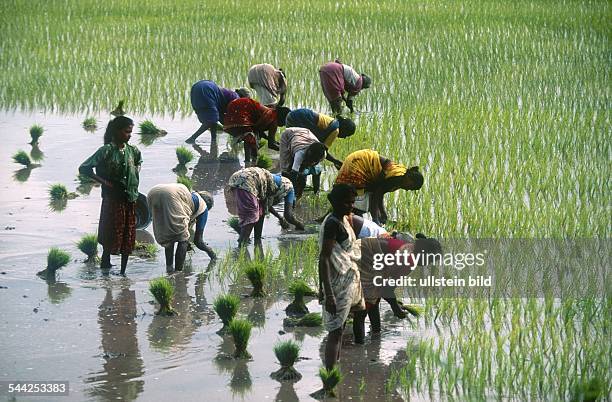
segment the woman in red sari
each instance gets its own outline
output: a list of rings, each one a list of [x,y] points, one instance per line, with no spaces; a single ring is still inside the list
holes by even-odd
[[[290,110],[285,107],[279,107],[275,109],[269,108],[250,98],[239,98],[229,103],[226,111],[224,123],[224,130],[240,141],[244,141],[245,158],[245,162],[251,161],[255,162],[257,158],[257,142],[258,138],[266,138],[270,149],[278,150],[278,144],[275,139],[275,136],[278,126],[284,126],[286,117]]]

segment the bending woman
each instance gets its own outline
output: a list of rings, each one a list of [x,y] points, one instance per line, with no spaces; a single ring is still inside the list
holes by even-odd
[[[365,149],[351,153],[346,157],[335,181],[336,184],[353,184],[357,190],[358,198],[355,208],[355,212],[360,215],[366,212],[371,212],[373,221],[379,224],[385,224],[387,220],[387,214],[385,210],[383,200],[384,194],[400,189],[416,191],[422,187],[424,179],[417,166],[408,168],[403,165],[395,163],[379,155],[375,150]]]
[[[248,78],[249,86],[255,90],[260,102],[264,105],[271,108],[275,108],[283,106],[287,90],[286,76],[283,70],[267,63],[254,65],[248,70]]]
[[[284,175],[290,179],[294,186],[297,198],[300,198],[306,184],[306,178],[309,174],[313,176],[313,187],[316,194],[320,186],[320,181],[321,167],[317,165],[325,158],[327,149],[309,129],[297,127],[288,128],[281,134],[280,145],[280,167]]]
[[[192,86],[190,96],[193,109],[196,114],[201,125],[199,129],[185,141],[188,143],[194,143],[199,136],[207,130],[211,131],[211,139],[216,139],[216,135],[217,129],[222,129],[227,106],[231,101],[240,97],[250,97],[250,93],[247,89],[243,88],[234,91],[220,87],[215,82],[208,80],[200,80]]]
[[[319,240],[321,250],[319,258],[319,294],[323,296],[323,308],[322,313],[325,329],[329,332],[325,349],[324,365],[328,369],[332,369],[339,359],[343,328],[350,311],[359,311],[365,308],[360,280],[359,269],[357,263],[359,259],[359,246],[349,220],[355,198],[355,191],[353,187],[345,184],[334,186],[328,196],[333,210],[332,214],[327,215],[321,226]]]
[[[174,257],[174,268],[180,272],[183,268],[190,237],[190,229],[195,225],[194,243],[196,247],[208,254],[211,259],[215,259],[216,255],[209,245],[204,242],[203,233],[208,217],[208,212],[213,206],[213,197],[207,192],[190,192],[184,184],[175,183],[155,185],[149,192],[147,198],[152,214],[154,235],[157,242],[165,249],[166,267],[168,272],[172,271]],[[174,250],[175,242],[177,245],[175,254]]]
[[[230,177],[228,185],[225,189],[226,204],[230,214],[238,216],[240,228],[239,245],[242,246],[247,244],[253,229],[255,230],[255,243],[261,242],[262,233],[265,216],[269,211],[279,220],[282,227],[287,228],[289,223],[294,225],[299,230],[304,230],[304,225],[294,217],[293,212],[295,200],[295,194],[290,180],[278,174],[274,175],[265,169],[256,167],[240,169]],[[284,215],[282,216],[272,207],[284,200]]]
[[[258,151],[257,140],[260,138],[266,138],[268,142],[268,148],[278,150],[278,144],[275,139],[276,132],[279,126],[284,126],[286,117],[290,110],[284,107],[279,107],[274,109],[267,107],[252,99],[246,98],[241,98],[233,101],[228,105],[225,119],[224,130],[237,139],[244,141],[245,162],[256,161]]]
[[[325,96],[329,102],[334,115],[339,115],[342,111],[342,101],[345,102],[351,113],[354,113],[353,102],[354,97],[359,94],[362,89],[370,88],[371,80],[369,76],[357,73],[351,66],[341,63],[338,59],[333,62],[329,62],[320,67],[319,73],[321,85]]]

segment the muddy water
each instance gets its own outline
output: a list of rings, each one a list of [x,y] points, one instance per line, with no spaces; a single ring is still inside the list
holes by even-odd
[[[288,300],[280,295],[259,299],[244,298],[239,315],[249,317],[255,324],[248,349],[253,356],[251,361],[225,360],[222,356],[233,351],[231,339],[217,334],[222,325],[211,308],[212,300],[231,285],[219,280],[205,253],[195,252],[188,270],[170,276],[176,288],[176,317],[158,317],[147,289],[149,279],[166,274],[162,254],[151,260],[131,258],[127,278],[118,276],[116,267],[106,276],[94,265],[85,263],[75,244],[81,236],[96,231],[100,202],[100,187],[82,187],[76,180],[77,166],[101,144],[106,116],[98,116],[99,128],[94,132],[86,132],[80,125],[85,116],[11,112],[1,112],[0,117],[0,137],[4,143],[0,150],[0,280],[1,380],[69,380],[71,395],[60,400],[166,400],[170,399],[218,401],[233,400],[312,400],[309,394],[319,389],[321,384],[316,374],[320,366],[324,335],[323,331],[283,329],[282,321]],[[383,302],[384,332],[381,339],[367,339],[366,346],[355,346],[347,335],[341,364],[345,378],[338,391],[341,399],[400,400],[396,393],[384,394],[384,384],[391,366],[404,363],[406,340],[420,334],[409,322],[396,320]],[[227,216],[222,188],[228,177],[241,166],[242,156],[237,160],[227,157],[232,150],[224,133],[212,147],[207,133],[200,138],[194,151],[199,156],[188,167],[196,188],[211,191],[216,199],[205,232],[205,239],[222,254],[236,245],[237,236],[225,223]],[[145,139],[146,146],[135,133],[130,141],[141,148],[144,160],[140,190],[144,193],[155,184],[176,181],[174,149],[196,128],[196,120],[158,117],[151,120],[169,133],[163,137]],[[295,384],[280,384],[268,376],[279,367],[271,350],[276,341],[294,339],[302,343],[301,358],[295,367],[304,377]],[[47,250],[53,246],[60,247],[72,253],[72,262],[60,271],[55,281],[43,281],[35,273],[44,268]],[[61,212],[54,211],[48,202],[47,187],[54,183],[63,183],[81,196],[68,201]],[[264,247],[278,251],[279,238],[297,242],[304,237],[283,233],[273,219],[268,219],[264,228]],[[20,148],[41,158],[40,167],[21,170],[10,158]],[[34,123],[44,125],[45,131],[36,150],[30,147],[28,129]],[[140,240],[152,239],[151,227],[139,233]],[[313,300],[307,305],[311,311],[320,311],[320,306]],[[314,217],[312,211],[297,212]],[[136,116],[137,122],[149,116]]]

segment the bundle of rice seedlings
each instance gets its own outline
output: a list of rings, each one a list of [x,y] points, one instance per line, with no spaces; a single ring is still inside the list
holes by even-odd
[[[219,333],[224,333],[230,323],[236,315],[240,301],[237,295],[225,294],[227,295],[219,295],[213,302],[213,308],[219,316],[223,323],[223,327]]]
[[[88,234],[83,236],[77,244],[78,249],[82,252],[87,256],[87,262],[94,261],[98,253],[98,247],[97,234]]]
[[[25,151],[21,150],[19,150],[12,157],[14,162],[23,165],[27,167],[31,166],[32,162],[29,156]]]
[[[239,319],[235,319],[230,322],[229,327],[229,331],[232,336],[234,341],[235,349],[234,358],[244,358],[248,359],[251,357],[250,353],[246,350],[251,333],[252,325],[249,321]]]
[[[49,251],[47,257],[47,268],[37,273],[40,276],[46,277],[54,275],[57,270],[67,265],[70,260],[70,254],[58,248],[53,247]]]
[[[83,128],[88,131],[95,131],[97,127],[97,122],[96,118],[92,117],[88,117],[83,121],[82,126]]]
[[[69,194],[67,189],[63,184],[57,183],[50,186],[48,191],[51,199],[53,201],[65,200],[68,199]]]
[[[319,373],[319,377],[321,378],[323,385],[323,391],[326,397],[336,397],[334,389],[340,383],[342,379],[342,375],[337,365],[332,370],[328,370],[323,367],[320,368]]]
[[[288,317],[283,320],[283,325],[289,327],[320,327],[322,324],[322,318],[320,313],[309,313],[301,317]]]
[[[231,216],[227,221],[228,226],[230,226],[236,233],[240,234],[240,231],[239,218],[235,216]]]
[[[267,169],[269,170],[272,166],[272,159],[267,154],[261,153],[258,157],[256,162],[256,166],[260,168]]]
[[[194,154],[187,148],[184,146],[180,146],[176,148],[176,155],[180,166],[181,165],[185,165],[190,162],[194,158]]]
[[[301,316],[310,312],[304,302],[304,296],[316,296],[316,294],[308,285],[304,280],[299,279],[292,282],[289,287],[289,292],[294,298],[293,302],[289,304],[285,310],[288,315],[293,316]]]
[[[116,117],[118,116],[122,116],[126,114],[123,108],[125,103],[125,100],[120,100],[117,107],[112,111],[111,110],[110,114]]]
[[[300,350],[300,346],[296,343],[290,340],[286,341],[280,342],[275,345],[273,350],[276,357],[280,363],[281,367],[282,368],[270,374],[272,378],[278,381],[299,381],[303,376],[293,367],[299,355]]]
[[[252,290],[251,296],[256,297],[264,297],[265,293],[263,290],[263,283],[265,279],[266,275],[266,267],[264,263],[260,261],[254,261],[249,263],[245,270],[245,274],[246,274],[253,287],[253,292]]]
[[[267,146],[267,140],[262,138],[258,140],[258,149],[260,149]]]
[[[168,316],[176,314],[171,305],[173,299],[174,291],[174,286],[165,277],[162,277],[151,280],[149,284],[149,291],[154,298],[160,306],[159,310],[155,313],[158,315],[164,315]]]
[[[39,138],[43,135],[44,130],[42,126],[38,125],[34,125],[30,128],[29,132],[32,140],[31,140],[30,144],[34,144],[38,143]]]
[[[191,179],[186,176],[180,175],[178,176],[177,177],[177,183],[185,185],[190,191],[193,189],[193,183]]]
[[[166,134],[166,131],[162,130],[156,126],[153,122],[149,120],[144,120],[146,121],[141,122],[139,126],[140,130],[140,134],[144,135],[155,136],[162,135]]]
[[[133,250],[133,254],[141,258],[148,259],[155,258],[158,252],[158,247],[153,243],[149,243],[136,241]]]
[[[400,305],[402,309],[406,311],[410,314],[415,317],[420,317],[423,313],[425,311],[423,306],[416,305],[412,304],[403,304],[402,302],[398,300],[398,304]]]

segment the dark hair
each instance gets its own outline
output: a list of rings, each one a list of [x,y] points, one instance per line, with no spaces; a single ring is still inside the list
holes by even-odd
[[[334,206],[340,202],[341,202],[352,196],[356,196],[357,194],[354,186],[350,184],[341,183],[333,186],[332,190],[328,193],[327,197],[331,205]]]
[[[277,118],[277,124],[280,126],[285,126],[286,122],[286,118],[287,116],[291,111],[289,108],[282,106],[276,108]]]
[[[251,93],[249,89],[244,87],[239,88],[235,89],[235,91],[241,99],[242,98],[251,98]]]
[[[427,238],[425,239],[421,238],[417,238],[415,241],[413,251],[414,254],[420,254],[426,257],[422,260],[427,264],[436,260],[434,255],[442,255],[442,247],[439,241],[433,238]]]
[[[355,132],[356,130],[356,126],[353,120],[339,116],[337,119],[339,123],[339,132],[338,137],[340,138],[344,138],[352,136]]]
[[[110,144],[115,137],[116,134],[127,127],[134,125],[133,121],[131,118],[124,116],[118,116],[113,119],[109,121],[104,134],[104,144]]]
[[[322,160],[325,156],[325,152],[327,151],[327,147],[323,143],[319,142],[315,142],[310,145],[306,150],[304,158],[304,161],[313,162],[317,163]]]
[[[424,182],[424,178],[420,171],[418,166],[413,166],[407,170],[404,176],[404,177],[409,179],[412,185],[409,189],[412,190],[419,190],[422,186]]]
[[[371,84],[371,79],[368,75],[364,74],[361,74],[362,80],[362,88],[365,89],[370,88]]]

